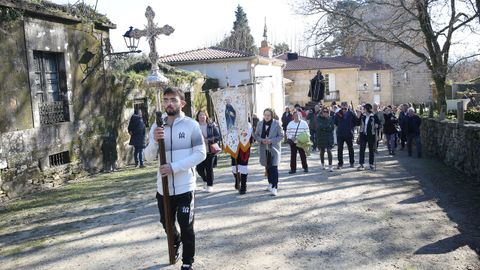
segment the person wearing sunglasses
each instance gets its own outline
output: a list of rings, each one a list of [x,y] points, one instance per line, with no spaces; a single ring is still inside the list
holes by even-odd
[[[359,121],[357,116],[353,111],[348,109],[349,107],[348,102],[341,102],[341,110],[335,114],[334,123],[337,128],[336,132],[337,136],[338,149],[337,150],[338,160],[338,164],[337,169],[342,169],[343,165],[343,148],[345,142],[348,148],[349,156],[350,167],[354,169],[354,160],[353,137],[353,131],[354,127],[358,125]]]

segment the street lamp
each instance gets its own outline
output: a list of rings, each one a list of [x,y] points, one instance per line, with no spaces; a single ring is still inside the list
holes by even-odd
[[[136,52],[137,47],[138,49],[139,40],[141,40],[133,35],[132,36],[133,31],[134,31],[132,26],[130,26],[128,32],[127,30],[123,36],[125,43],[130,52]]]

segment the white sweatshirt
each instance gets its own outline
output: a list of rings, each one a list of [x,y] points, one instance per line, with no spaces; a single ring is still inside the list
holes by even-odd
[[[194,120],[181,114],[175,121],[172,126],[164,124],[165,134],[165,140],[166,161],[170,164],[174,174],[168,176],[169,186],[169,191],[170,195],[177,195],[189,192],[194,191],[196,179],[195,172],[195,166],[203,161],[206,157],[206,149],[202,133],[198,123]],[[153,132],[157,126],[155,122],[150,129],[149,143],[145,150],[145,158],[150,161],[156,159],[158,152],[158,145],[154,140]],[[162,180],[159,170],[157,173],[157,191],[163,196]],[[168,123],[165,118],[164,123]]]

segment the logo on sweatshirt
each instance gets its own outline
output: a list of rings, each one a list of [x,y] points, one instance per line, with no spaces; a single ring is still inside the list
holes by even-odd
[[[185,139],[185,133],[184,132],[180,132],[179,135],[179,139]]]

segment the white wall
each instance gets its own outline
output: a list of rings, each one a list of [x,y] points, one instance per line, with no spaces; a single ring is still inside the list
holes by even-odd
[[[218,79],[220,87],[225,87],[227,84],[227,76],[229,85],[236,85],[243,84],[251,82],[251,68],[250,61],[244,60],[245,61],[240,61],[217,63],[204,63],[184,65],[175,65],[178,67],[185,70],[192,71],[198,71],[203,74],[209,76],[207,77]]]
[[[177,65],[178,68],[190,71],[198,71],[212,78],[218,79],[220,88],[227,85],[227,77],[230,86],[249,83],[253,81],[252,74],[252,70],[256,81],[260,83],[252,87],[253,89],[252,98],[253,106],[253,111],[261,120],[264,108],[273,108],[279,114],[283,113],[285,102],[283,84],[283,72],[281,66],[267,65],[263,64],[251,65],[251,61],[246,60],[242,61],[238,61],[218,63],[204,63],[184,65]]]
[[[264,108],[273,108],[277,114],[277,115],[281,115],[284,109],[285,103],[285,95],[283,85],[283,72],[281,66],[267,65],[256,65],[254,70],[254,74],[256,78],[256,81],[260,83],[255,86],[256,90],[255,96],[256,100],[256,106],[254,107],[254,111],[261,120],[262,118]]]

